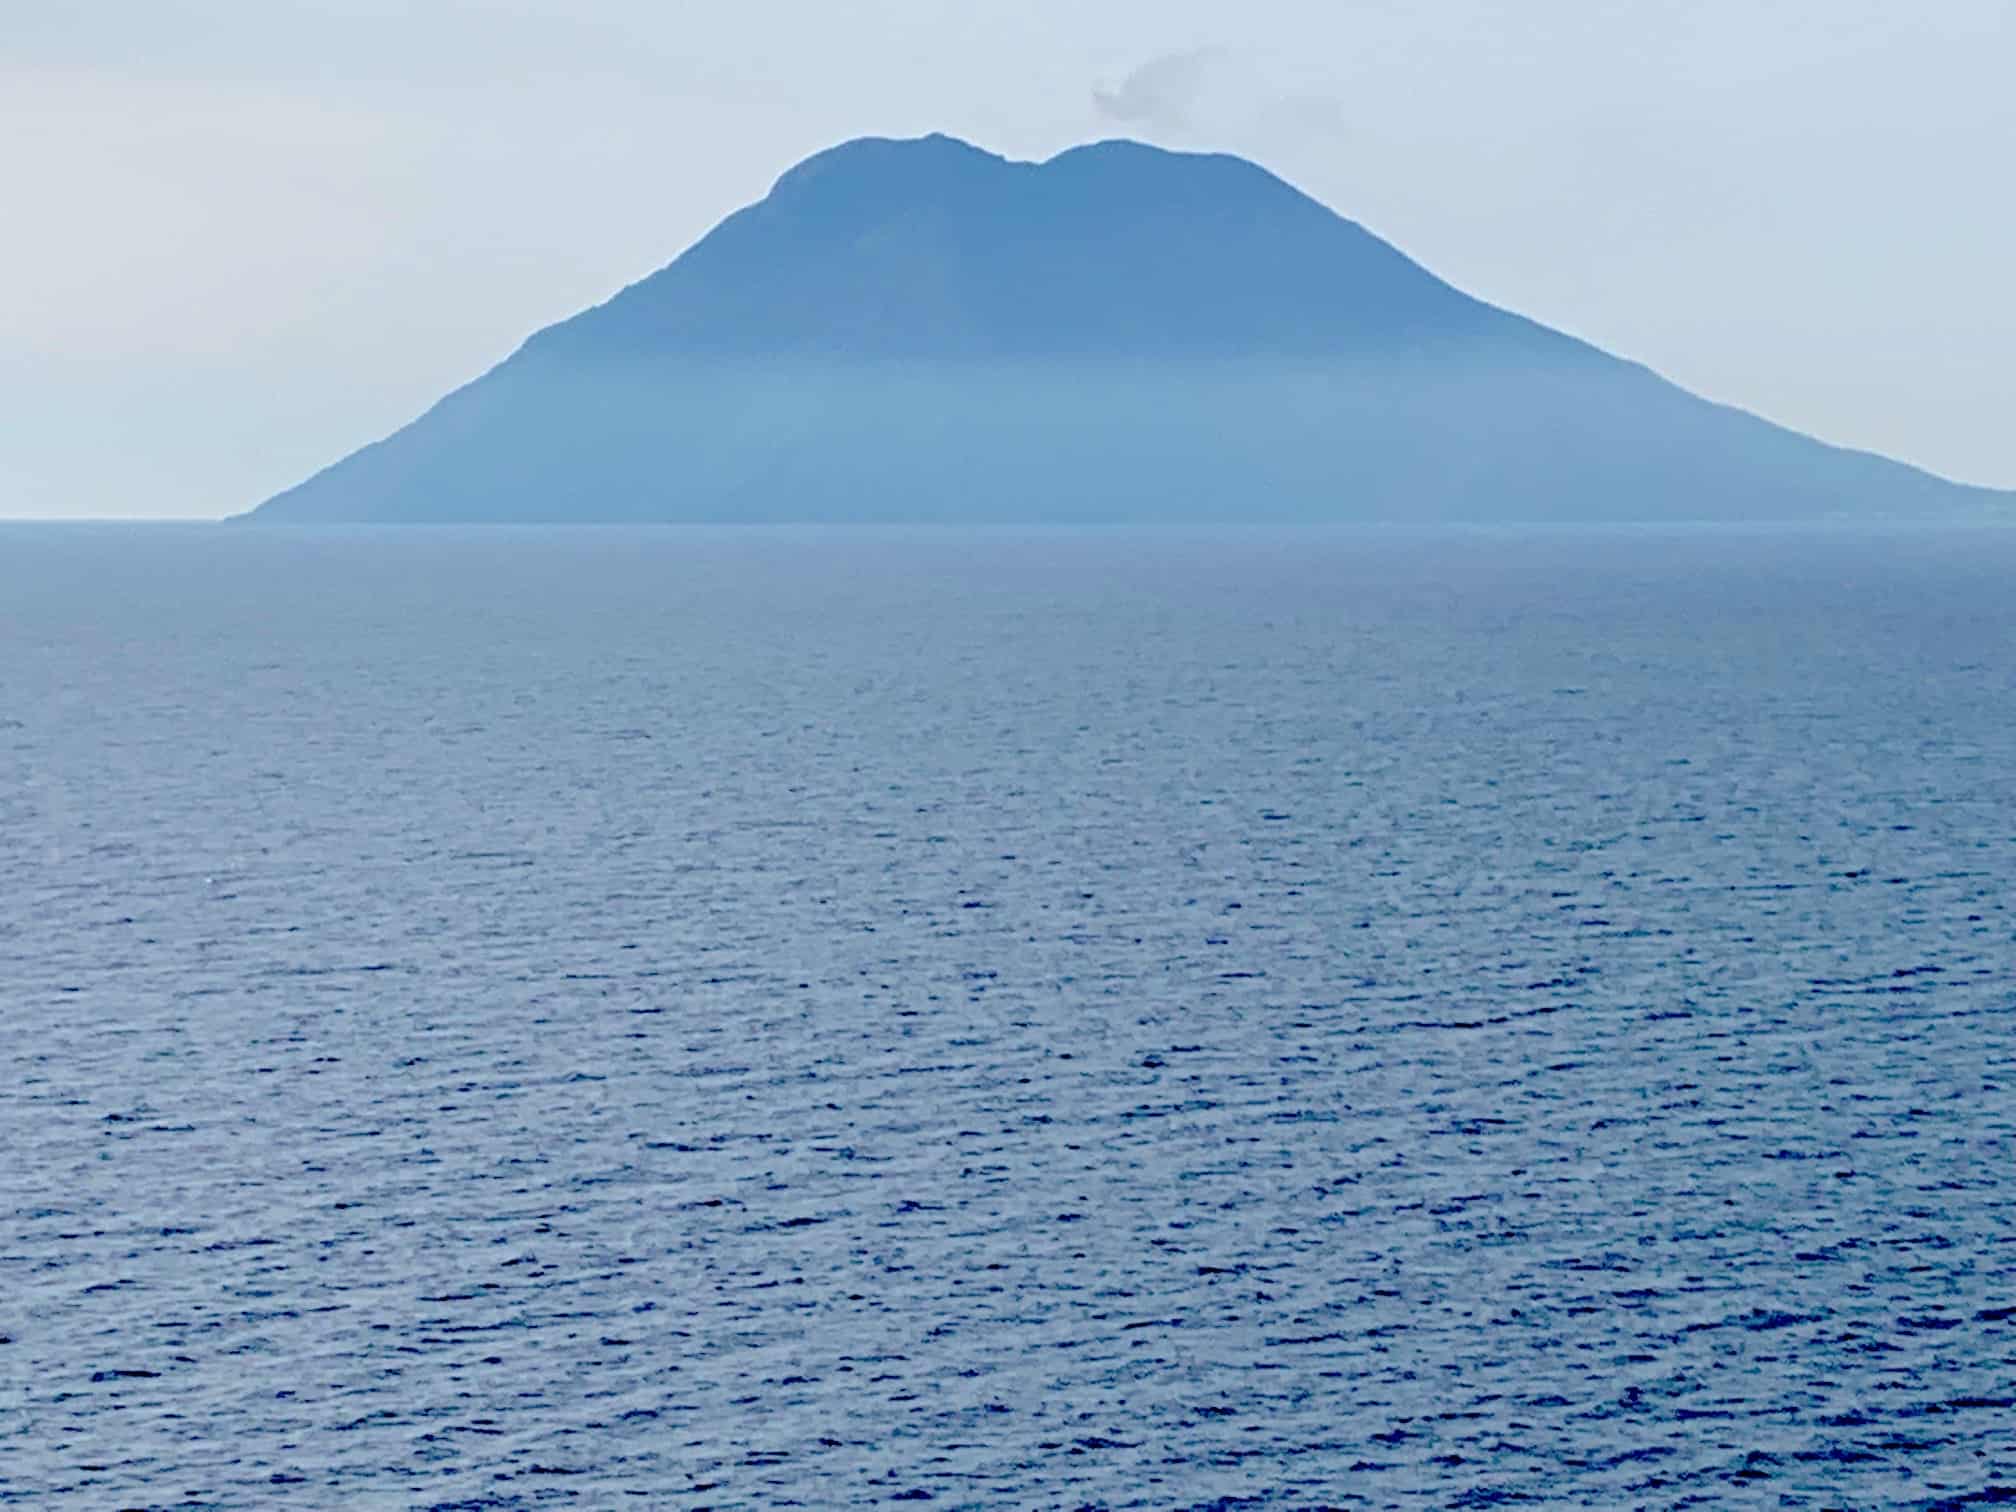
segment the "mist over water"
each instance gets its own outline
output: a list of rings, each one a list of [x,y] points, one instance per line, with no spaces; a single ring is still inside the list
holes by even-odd
[[[0,1501],[36,1506],[1035,1505],[1943,1506],[2016,1484],[2016,775],[2016,535],[2007,532],[337,531],[5,527],[0,552]]]

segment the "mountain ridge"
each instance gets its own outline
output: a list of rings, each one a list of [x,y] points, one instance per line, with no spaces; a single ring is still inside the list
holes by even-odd
[[[1811,438],[1677,388],[1646,367],[1463,292],[1257,164],[1226,154],[1177,153],[1120,138],[1075,146],[1040,162],[1016,161],[937,133],[923,138],[858,138],[807,157],[668,264],[593,306],[534,333],[503,361],[414,420],[238,518],[265,520],[919,520],[1786,519],[1887,513],[1978,514],[2012,498]]]

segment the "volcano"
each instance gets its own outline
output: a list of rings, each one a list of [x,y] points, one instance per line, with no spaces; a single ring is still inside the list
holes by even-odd
[[[2008,508],[2013,496],[1951,483],[1913,467],[1826,444],[1684,391],[1642,366],[1457,291],[1374,235],[1247,160],[1108,140],[1035,162],[1012,161],[944,136],[851,141],[802,162],[670,264],[599,305],[533,335],[509,358],[407,424],[240,517],[261,522],[1046,522],[1655,521],[1974,517]]]

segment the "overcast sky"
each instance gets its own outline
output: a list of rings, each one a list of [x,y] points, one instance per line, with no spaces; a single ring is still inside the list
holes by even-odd
[[[237,511],[400,424],[549,324],[661,265],[808,152],[853,135],[948,131],[1012,156],[1041,157],[1079,140],[1123,135],[1252,156],[1465,289],[1649,363],[1685,385],[1827,438],[1888,452],[1967,480],[2016,486],[2016,83],[2016,0],[1524,0],[1026,0],[677,3],[579,0],[5,0],[0,47],[0,516],[215,516]]]

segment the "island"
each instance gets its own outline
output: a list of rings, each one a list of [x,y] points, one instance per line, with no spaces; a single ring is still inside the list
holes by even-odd
[[[1458,291],[1373,234],[1247,160],[1106,140],[1035,162],[1013,161],[947,137],[854,140],[806,159],[671,263],[599,305],[534,334],[507,359],[406,424],[237,518],[263,523],[638,522],[1202,523],[1783,521],[1971,517],[2007,512],[2013,497],[1821,442],[1687,392],[1640,365]]]

